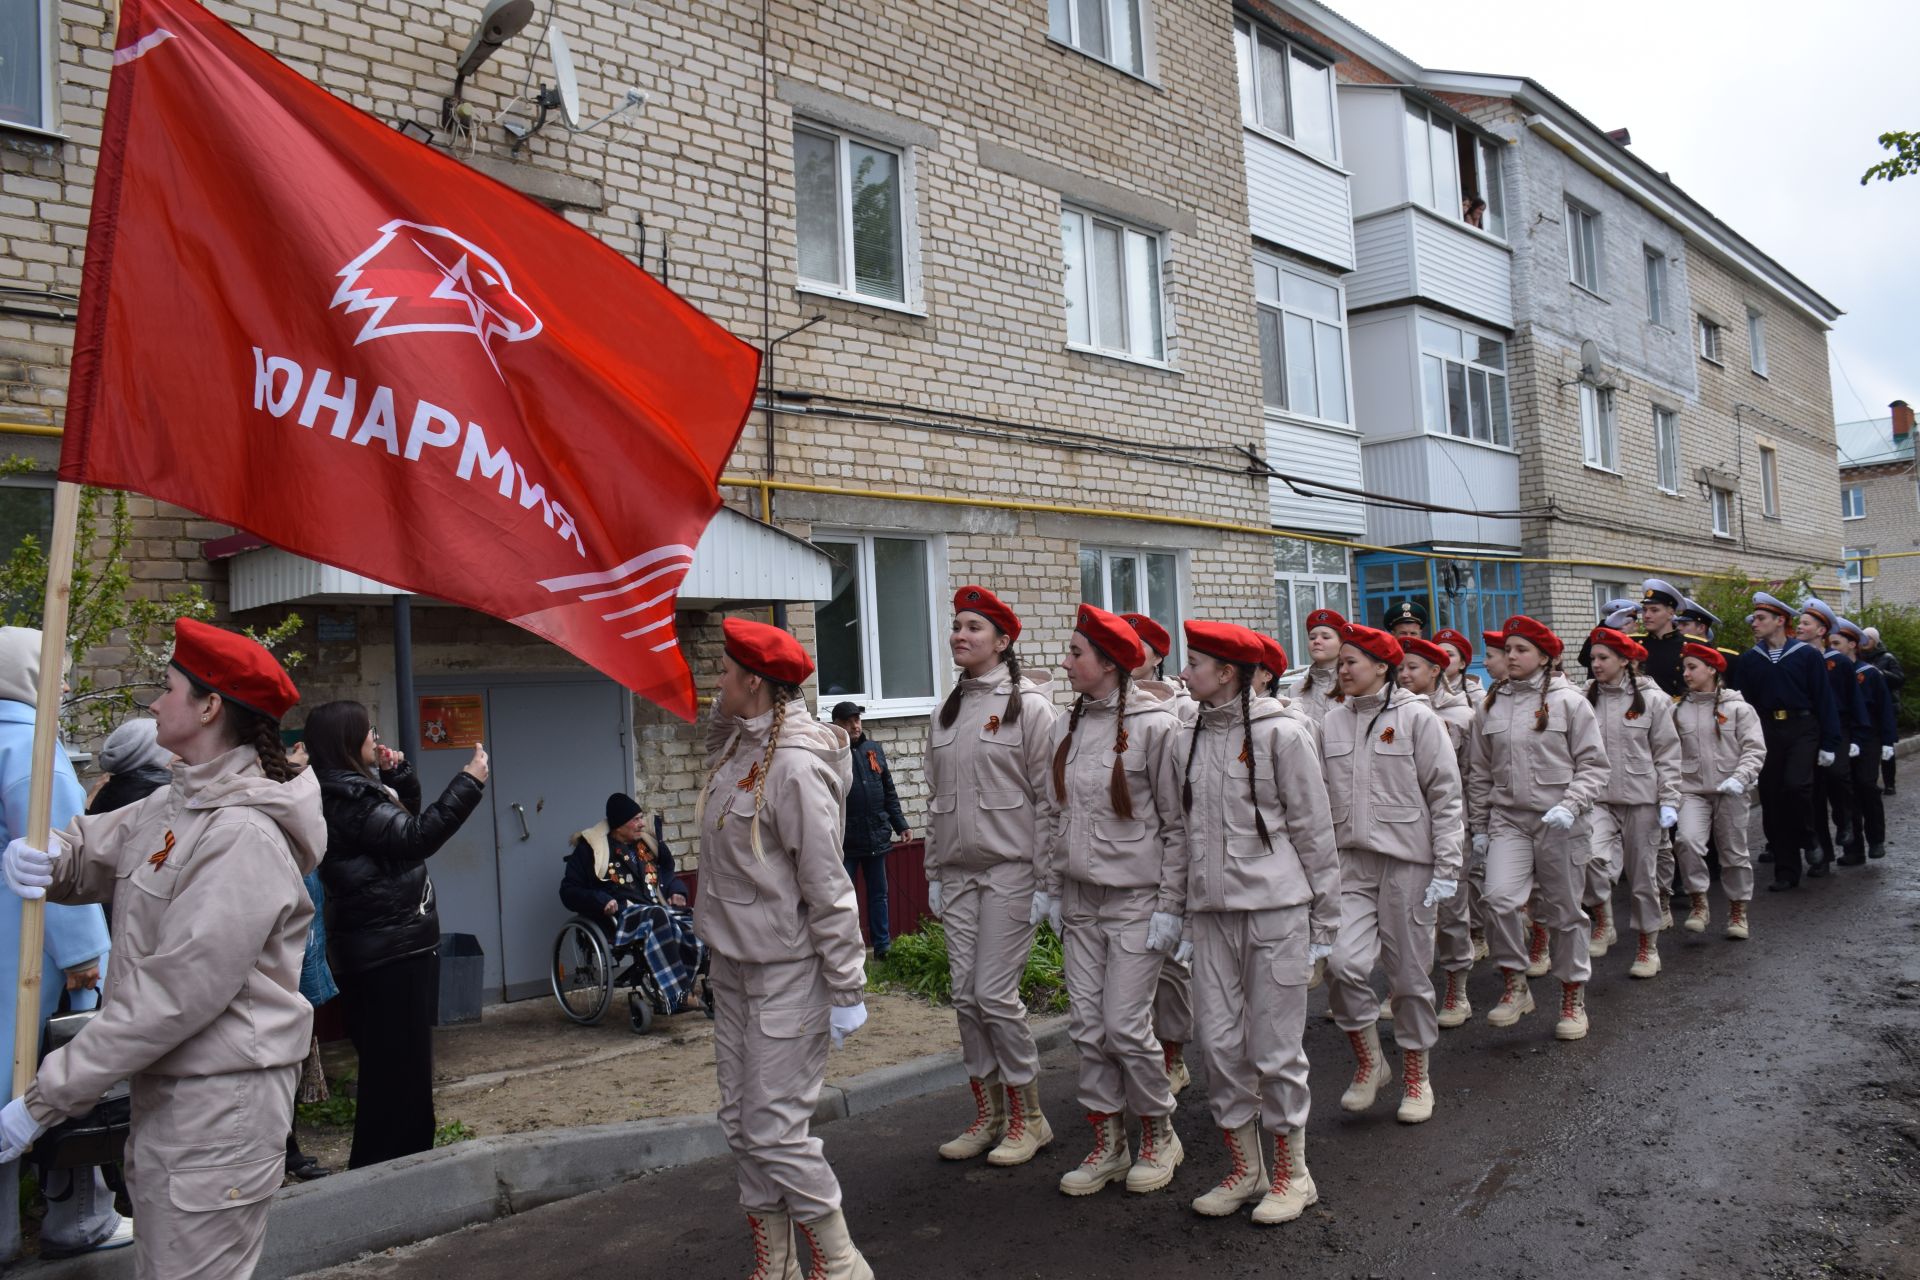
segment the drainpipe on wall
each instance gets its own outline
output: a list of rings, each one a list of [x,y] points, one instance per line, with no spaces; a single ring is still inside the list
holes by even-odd
[[[418,707],[414,689],[413,654],[411,627],[411,595],[398,595],[393,602],[394,655],[397,703],[397,721],[400,749],[411,758],[417,754],[419,744]]]

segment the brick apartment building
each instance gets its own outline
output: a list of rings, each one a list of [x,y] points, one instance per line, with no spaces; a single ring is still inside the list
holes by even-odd
[[[1920,525],[1920,488],[1916,485],[1914,411],[1905,401],[1893,401],[1887,417],[1840,423],[1836,427],[1841,525],[1845,542],[1841,572],[1850,601],[1920,605]]]

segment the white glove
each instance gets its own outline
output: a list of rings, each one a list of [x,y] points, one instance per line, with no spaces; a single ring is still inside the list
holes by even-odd
[[[830,1029],[832,1048],[837,1049],[842,1048],[847,1038],[864,1025],[868,1017],[865,1002],[849,1006],[833,1006],[830,1011]]]
[[[1150,918],[1147,936],[1147,947],[1149,951],[1160,953],[1170,953],[1178,943],[1183,925],[1181,917],[1167,913],[1153,912]]]
[[[1310,960],[1317,964],[1328,959],[1334,948],[1332,944],[1309,943],[1308,952]]]
[[[1849,743],[1848,753],[1849,759],[1857,758],[1860,754],[1860,746],[1856,743]]]
[[[1831,766],[1834,762],[1835,756],[1833,752],[1823,750],[1818,752],[1817,757],[1817,767],[1824,769]]]
[[[1543,815],[1542,820],[1544,825],[1561,831],[1570,830],[1575,823],[1576,819],[1573,813],[1562,805],[1555,805]]]
[[[1184,966],[1190,965],[1194,949],[1190,940],[1183,937],[1173,952],[1173,960],[1178,964]]]
[[[928,880],[928,897],[929,909],[935,918],[941,918],[943,909],[942,894],[940,882],[936,880]]]
[[[1679,816],[1677,810],[1668,805],[1660,805],[1659,810],[1659,825],[1663,828],[1670,829],[1676,826]]]
[[[1430,908],[1440,902],[1452,899],[1458,891],[1458,880],[1435,878],[1428,885],[1425,892],[1423,905]]]
[[[1883,745],[1881,749],[1881,761],[1892,761],[1895,757],[1895,748],[1890,745]]]
[[[1717,791],[1722,794],[1737,796],[1745,793],[1746,786],[1738,777],[1729,777],[1718,786]]]
[[[1470,839],[1473,867],[1479,867],[1484,865],[1490,845],[1490,837],[1485,833],[1473,833]]]
[[[1035,927],[1057,914],[1057,907],[1052,897],[1043,891],[1036,890],[1032,896],[1029,918],[1029,926]]]
[[[29,1113],[23,1098],[15,1098],[0,1110],[0,1165],[19,1160],[46,1128],[34,1120]]]
[[[39,899],[45,897],[45,888],[53,882],[52,869],[54,859],[50,853],[33,847],[23,839],[16,838],[9,844],[0,860],[0,873],[4,874],[7,885],[22,899]]]

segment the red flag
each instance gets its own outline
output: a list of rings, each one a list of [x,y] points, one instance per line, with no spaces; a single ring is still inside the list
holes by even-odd
[[[558,644],[657,704],[690,719],[696,699],[674,630],[674,593],[719,502],[715,485],[751,407],[759,355],[613,250],[545,208],[341,101],[275,60],[192,0],[126,0],[116,47],[86,257],[60,478],[149,494],[260,535],[295,552],[407,589],[505,618]]]

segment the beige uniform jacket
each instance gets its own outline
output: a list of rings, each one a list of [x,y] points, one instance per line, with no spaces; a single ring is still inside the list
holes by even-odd
[[[1361,850],[1409,862],[1433,866],[1436,879],[1460,879],[1465,822],[1458,759],[1446,727],[1424,697],[1390,688],[1391,702],[1384,693],[1351,698],[1322,721],[1322,750],[1331,816],[1339,849]]]
[[[768,765],[766,748],[774,712],[743,720],[716,708],[708,732],[710,778],[699,800],[700,856],[694,926],[698,936],[717,952],[739,963],[770,964],[819,957],[834,1005],[856,1005],[864,1000],[864,947],[857,916],[855,891],[841,861],[845,797],[851,782],[850,742],[843,729],[813,720],[803,699],[786,704],[778,742]],[[764,768],[764,799],[759,811],[760,857],[754,853],[751,835],[755,813],[755,787]]]
[[[1442,687],[1449,692],[1463,696],[1466,702],[1472,709],[1477,710],[1483,704],[1486,694],[1486,690],[1479,677],[1468,673],[1463,673],[1457,677],[1449,675],[1442,676]]]
[[[1601,683],[1594,707],[1610,768],[1608,782],[1597,799],[1613,805],[1666,805],[1677,810],[1680,802],[1681,752],[1671,699],[1649,678],[1639,677],[1644,711],[1631,719],[1632,688],[1623,679],[1612,684]]]
[[[1003,664],[979,677],[960,680],[961,702],[953,724],[942,728],[937,713],[932,720],[926,770],[932,793],[924,867],[929,880],[940,880],[942,873],[980,872],[1004,862],[1036,862],[1050,839],[1054,810],[1049,774],[1059,713],[1050,696],[1050,679],[1021,675],[1019,720],[1008,724],[1004,714],[1013,689]]]
[[[1442,684],[1428,699],[1429,704],[1446,727],[1454,749],[1463,784],[1463,803],[1465,782],[1469,773],[1471,740],[1477,707],[1468,694],[1456,689],[1451,689]]]
[[[1111,888],[1155,888],[1157,895],[1154,911],[1175,915],[1184,914],[1188,853],[1186,818],[1181,802],[1180,760],[1175,756],[1180,727],[1177,717],[1153,696],[1130,688],[1124,726],[1128,738],[1122,761],[1133,817],[1125,820],[1115,813],[1108,794],[1119,718],[1116,714],[1118,692],[1100,700],[1086,699],[1078,727],[1072,734],[1065,767],[1066,797],[1058,806],[1048,858],[1040,876],[1047,892],[1058,897],[1063,877]],[[1068,739],[1071,712],[1061,715],[1053,733],[1057,744]]]
[[[321,862],[327,840],[318,784],[311,769],[282,784],[264,777],[252,746],[242,746],[195,766],[175,763],[171,785],[120,811],[78,818],[55,838],[51,902],[85,903],[112,899],[114,946],[98,1015],[76,1039],[46,1058],[26,1096],[28,1111],[43,1124],[86,1111],[116,1082],[135,1076],[199,1077],[288,1066],[302,1062],[310,1048],[313,1012],[298,986],[313,909],[301,878]]]
[[[1545,687],[1546,722],[1544,730],[1536,731],[1536,716],[1542,702],[1543,669],[1528,682],[1503,681],[1476,717],[1467,790],[1469,831],[1484,834],[1492,807],[1540,813],[1561,805],[1578,817],[1590,810],[1606,784],[1609,764],[1595,714],[1584,698],[1563,679],[1553,677]]]
[[[1199,711],[1199,705],[1181,684],[1175,681],[1159,680],[1139,680],[1133,682],[1133,687],[1157,699],[1179,719],[1182,724],[1191,723]]]
[[[1183,772],[1190,752],[1193,807],[1188,817],[1188,840],[1191,853],[1187,884],[1187,909],[1194,912],[1260,911],[1308,904],[1310,943],[1332,944],[1340,922],[1340,868],[1312,728],[1287,714],[1273,698],[1254,699],[1250,708],[1251,753],[1237,701],[1201,711],[1194,724],[1183,729],[1177,751]],[[1263,844],[1255,821],[1256,803],[1266,822],[1270,844]],[[1253,769],[1253,786],[1248,785],[1249,763]]]
[[[1755,786],[1767,754],[1758,713],[1739,693],[1729,690],[1716,694],[1688,692],[1674,709],[1682,753],[1680,789],[1686,794],[1712,794],[1729,777],[1738,778],[1750,793]]]
[[[1295,687],[1292,703],[1317,724],[1333,709],[1342,704],[1342,696],[1339,691],[1335,665],[1310,666]]]

